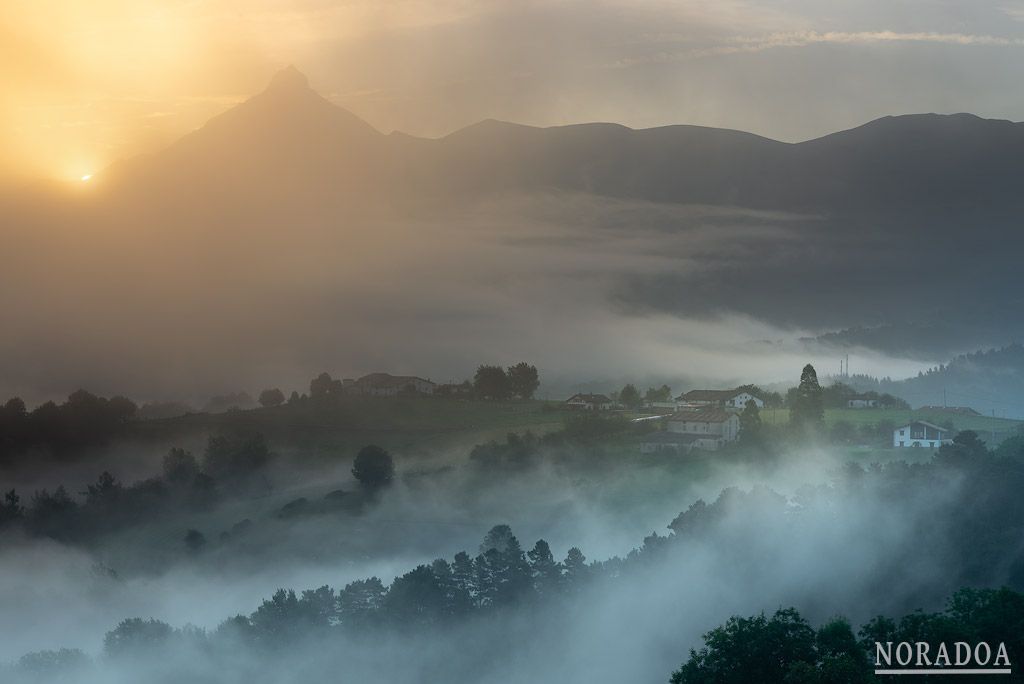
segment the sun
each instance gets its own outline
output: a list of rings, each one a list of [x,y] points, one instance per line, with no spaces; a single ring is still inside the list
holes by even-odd
[[[91,172],[90,174],[85,174],[80,177],[81,182],[89,182],[93,176],[92,176]]]

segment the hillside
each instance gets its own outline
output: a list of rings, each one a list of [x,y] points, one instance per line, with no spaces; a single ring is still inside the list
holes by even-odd
[[[199,413],[169,419],[141,421],[132,424],[125,437],[146,442],[169,442],[189,436],[229,433],[261,433],[273,444],[284,444],[299,451],[309,453],[347,454],[369,443],[376,443],[386,447],[416,452],[457,448],[467,450],[475,444],[492,439],[502,439],[510,432],[532,431],[538,434],[562,428],[566,414],[543,401],[487,402],[413,396],[384,398],[364,397],[342,397],[322,406],[303,404],[213,414]]]
[[[850,379],[850,384],[863,391],[872,390],[891,393],[906,399],[914,406],[933,405],[968,406],[986,415],[1024,419],[1024,345],[1014,344],[1006,347],[957,356],[948,363],[933,368],[914,377],[903,380],[879,379],[855,376]]]

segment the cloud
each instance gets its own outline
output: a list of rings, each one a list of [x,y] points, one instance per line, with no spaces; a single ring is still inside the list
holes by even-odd
[[[853,32],[833,31],[808,31],[780,32],[756,37],[736,36],[727,40],[725,44],[694,48],[681,51],[664,51],[642,56],[625,58],[615,62],[612,67],[631,67],[644,64],[666,63],[710,57],[739,54],[751,54],[774,49],[804,47],[815,45],[870,45],[884,43],[924,43],[963,46],[1024,47],[1024,39],[997,36],[956,33],[921,32],[903,32],[882,30]]]

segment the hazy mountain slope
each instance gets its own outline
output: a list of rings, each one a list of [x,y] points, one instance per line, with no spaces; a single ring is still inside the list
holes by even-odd
[[[146,198],[180,192],[182,204],[190,202],[189,192],[205,193],[232,191],[256,197],[269,193],[278,198],[289,193],[303,195],[327,186],[340,193],[363,192],[378,185],[379,171],[388,161],[389,139],[357,117],[327,101],[308,86],[307,78],[292,67],[277,74],[263,92],[226,111],[164,150],[114,165],[99,178],[116,193],[129,195],[140,193]]]
[[[854,129],[797,144],[788,144],[737,131],[681,125],[637,130],[614,124],[597,123],[541,128],[488,120],[434,141],[399,135],[382,136],[368,124],[316,94],[300,73],[291,68],[275,76],[266,91],[235,107],[162,152],[114,166],[106,175],[137,188],[171,183],[212,184],[331,184],[340,191],[353,188],[394,199],[417,193],[449,195],[460,200],[477,193],[546,190],[573,191],[660,202],[723,205],[835,215],[900,214],[909,229],[953,209],[991,221],[1008,217],[1024,204],[1017,182],[1024,172],[1024,125],[961,114],[948,116],[930,114],[887,117]]]
[[[884,118],[856,129],[797,144],[787,144],[736,131],[688,126],[674,126],[637,130],[611,124],[587,124],[539,129],[488,120],[440,140],[440,165],[461,185],[500,189],[545,187],[664,202],[730,205],[754,208],[858,215],[875,212],[898,212],[930,217],[954,209],[989,216],[1003,216],[1023,205],[1018,179],[1024,171],[1024,125],[984,119],[964,114],[945,116],[927,114]]]
[[[946,364],[937,366],[914,377],[903,380],[877,380],[855,376],[850,383],[862,390],[872,389],[895,394],[908,400],[913,406],[932,405],[968,406],[986,415],[1016,418],[1024,416],[1024,397],[1021,390],[1024,385],[1024,345],[1014,344],[1006,347],[957,356]]]

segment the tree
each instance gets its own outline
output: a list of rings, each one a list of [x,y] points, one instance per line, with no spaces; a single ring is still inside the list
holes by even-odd
[[[855,397],[859,394],[854,388],[844,383],[835,380],[831,385],[823,389],[822,393],[823,405],[828,408],[846,408],[850,399]],[[866,393],[864,397],[874,398],[878,399],[876,394],[875,397],[869,397],[870,393]]]
[[[500,366],[480,365],[475,373],[473,383],[474,390],[478,398],[499,400],[506,399],[511,395],[511,386],[509,377]]]
[[[586,558],[580,549],[576,547],[571,547],[568,552],[566,559],[562,563],[565,572],[564,576],[565,580],[569,586],[577,589],[582,582],[586,580],[589,575],[589,568],[586,563]]]
[[[971,430],[965,430],[958,433],[953,439],[951,444],[940,445],[937,455],[942,461],[967,464],[990,455],[985,442],[981,440],[976,432]]]
[[[797,426],[807,428],[814,428],[822,426],[824,422],[823,392],[818,380],[815,369],[811,364],[807,364],[802,370],[800,382],[793,395],[790,416],[790,422]]]
[[[456,556],[456,563],[450,564],[443,558],[436,559],[432,562],[430,567],[444,596],[442,612],[445,617],[453,617],[463,615],[472,608],[472,603],[468,588],[462,583],[462,568],[457,569],[458,556]]]
[[[93,509],[108,514],[115,508],[124,491],[124,487],[111,473],[104,471],[99,477],[96,483],[88,486],[85,495],[85,504]]]
[[[323,615],[323,604],[325,600],[333,603],[333,591],[331,596],[324,596],[321,590],[304,592],[302,601],[298,598],[293,590],[278,589],[269,600],[264,600],[260,607],[249,617],[252,636],[261,648],[282,648],[308,635],[310,631],[327,625]]]
[[[163,458],[162,469],[164,478],[170,485],[180,486],[192,483],[200,472],[197,460],[192,453],[180,448],[172,448]]]
[[[545,540],[541,539],[536,542],[534,548],[527,553],[534,587],[541,599],[546,599],[555,594],[561,586],[561,566],[554,558],[549,546]]]
[[[310,398],[317,400],[321,400],[332,396],[341,395],[343,388],[343,383],[339,380],[333,379],[328,373],[324,372],[310,381]]]
[[[78,681],[82,679],[81,674],[90,663],[89,657],[79,649],[72,649],[62,648],[58,650],[46,650],[29,653],[21,657],[13,668],[22,673],[29,675],[29,681]]]
[[[240,480],[248,478],[260,472],[271,460],[271,455],[264,438],[260,433],[244,438],[231,438],[223,436],[211,436],[204,454],[203,467],[205,472],[216,480]]]
[[[502,552],[506,551],[515,538],[509,525],[505,524],[500,524],[492,527],[485,536],[479,550],[482,555],[492,549]]]
[[[425,565],[420,565],[413,570],[395,579],[384,598],[383,605],[386,617],[396,626],[412,629],[425,627],[435,623],[444,616],[447,600],[445,589],[432,569]]]
[[[20,502],[20,498],[15,489],[11,489],[5,494],[2,502],[0,502],[0,529],[8,524],[21,521],[24,514],[24,510]]]
[[[705,646],[698,651],[691,651],[690,659],[671,676],[671,684],[711,684],[716,682],[743,684],[748,682],[781,683],[795,679],[791,674],[803,675],[816,664],[815,632],[794,608],[778,610],[770,619],[763,614],[749,618],[732,617],[722,626],[714,629],[704,635]]]
[[[3,409],[7,417],[18,419],[24,418],[27,414],[27,408],[25,402],[19,397],[13,397],[4,404]]]
[[[285,401],[285,396],[281,389],[275,388],[263,390],[259,396],[259,402],[262,407],[274,407],[282,405]]]
[[[64,486],[60,484],[52,494],[45,489],[35,492],[32,497],[26,517],[26,524],[28,529],[35,534],[61,540],[71,539],[79,529],[78,520],[79,506],[71,498]]]
[[[491,528],[480,546],[480,552],[475,561],[475,577],[481,605],[496,606],[514,604],[532,587],[530,569],[520,544],[508,525],[502,524]]]
[[[740,427],[739,438],[746,443],[754,443],[759,442],[762,436],[763,426],[762,421],[757,404],[753,399],[747,401],[745,406],[739,417],[740,423]]]
[[[104,638],[104,651],[107,656],[112,658],[145,655],[167,644],[174,635],[174,630],[166,623],[152,619],[131,618],[122,621],[117,627],[106,634]]]
[[[473,559],[464,551],[456,554],[451,565],[452,581],[457,590],[465,594],[469,606],[475,606],[479,592],[477,585]]]
[[[635,409],[641,404],[641,398],[639,392],[633,384],[626,384],[619,393],[619,401],[625,408]]]
[[[393,460],[390,454],[381,447],[374,445],[368,445],[360,449],[354,461],[352,474],[361,485],[369,490],[377,490],[391,483],[395,472]]]
[[[643,399],[648,402],[667,402],[672,400],[672,393],[671,388],[667,385],[663,385],[659,388],[648,387]]]
[[[521,362],[508,368],[507,373],[509,386],[512,394],[522,399],[531,399],[538,388],[540,383],[537,368],[524,362]]]
[[[368,579],[351,582],[338,592],[337,601],[338,611],[341,623],[344,627],[355,628],[365,628],[375,623],[387,592],[380,579],[375,576]]]

